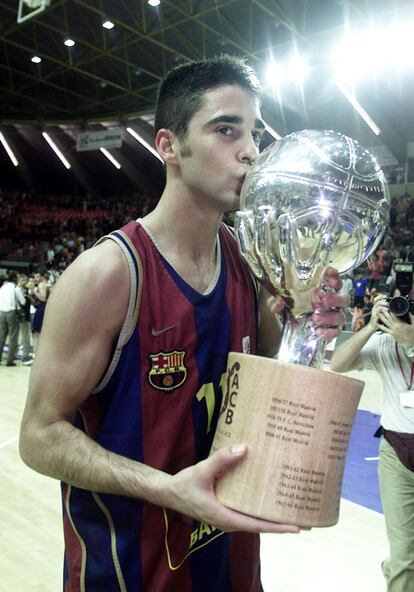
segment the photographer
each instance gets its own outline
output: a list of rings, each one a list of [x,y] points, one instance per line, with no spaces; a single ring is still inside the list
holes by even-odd
[[[381,495],[391,556],[382,563],[382,568],[387,584],[387,592],[408,592],[414,589],[414,391],[413,387],[414,369],[414,327],[413,304],[407,296],[411,290],[403,290],[399,289],[406,294],[395,299],[389,299],[382,295],[375,297],[370,321],[364,328],[345,342],[335,351],[331,361],[331,369],[340,373],[367,367],[375,369],[381,377],[383,384],[383,410],[381,420],[381,432],[384,436],[380,446],[379,475]],[[400,316],[392,313],[390,309],[398,313],[402,310],[404,302],[411,311]]]

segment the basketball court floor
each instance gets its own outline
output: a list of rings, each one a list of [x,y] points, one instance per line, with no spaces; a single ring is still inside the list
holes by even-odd
[[[386,591],[380,566],[388,551],[376,477],[378,441],[371,437],[378,424],[378,416],[381,406],[381,383],[374,373],[366,370],[362,372],[353,372],[348,374],[366,382],[352,436],[345,473],[339,523],[333,527],[302,532],[298,535],[262,535],[262,579],[265,592],[349,592]],[[59,482],[34,473],[23,464],[18,455],[18,433],[31,368],[22,366],[8,367],[2,365],[0,372],[0,592],[59,592],[61,584],[63,544],[61,530]]]

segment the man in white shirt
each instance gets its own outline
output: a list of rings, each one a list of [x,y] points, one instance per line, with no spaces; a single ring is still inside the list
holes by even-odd
[[[15,366],[15,359],[18,345],[19,323],[17,312],[18,308],[25,304],[25,298],[21,290],[16,288],[17,274],[14,272],[10,272],[7,279],[0,288],[0,361],[7,336],[9,336],[9,346],[6,366]]]
[[[384,437],[380,446],[379,477],[382,503],[391,555],[381,564],[389,592],[411,592],[414,588],[414,389],[414,315],[409,315],[410,322],[404,322],[389,311],[389,305],[384,296],[378,295],[374,301],[370,322],[337,349],[332,356],[331,369],[337,372],[342,372],[369,367],[375,370],[381,377],[383,385],[383,409],[381,417],[381,424]]]

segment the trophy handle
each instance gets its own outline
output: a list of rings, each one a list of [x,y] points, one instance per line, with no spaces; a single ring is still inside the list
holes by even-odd
[[[254,244],[255,242],[255,234],[252,225],[252,218],[255,216],[251,210],[239,211],[235,212],[234,225],[240,252],[243,258],[250,267],[256,277],[260,280],[264,280],[264,272],[257,258]]]

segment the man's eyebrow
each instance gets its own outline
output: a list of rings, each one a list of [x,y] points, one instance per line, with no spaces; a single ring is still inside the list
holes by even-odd
[[[210,120],[206,123],[206,127],[212,126],[218,123],[230,123],[234,124],[239,125],[243,123],[243,118],[237,115],[230,115],[222,114],[215,117]],[[255,121],[255,128],[263,130],[265,129],[265,125],[263,121],[258,117]]]

